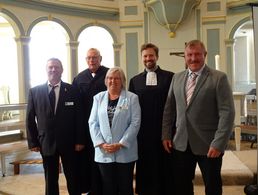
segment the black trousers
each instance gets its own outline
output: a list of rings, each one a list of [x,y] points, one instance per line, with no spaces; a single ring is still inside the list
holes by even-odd
[[[89,195],[102,195],[102,183],[100,174],[99,169],[97,164],[94,160],[94,150],[91,150],[87,148],[85,148],[81,151],[76,153],[76,164],[77,174],[79,179],[78,183],[80,190],[81,193],[89,193]]]
[[[98,163],[98,165],[100,172],[102,180],[103,188],[103,195],[133,195],[133,174],[134,166],[135,162],[125,163],[119,163],[113,162],[115,163]]]
[[[70,195],[79,195],[79,189],[77,183],[75,157],[75,152],[71,151],[64,154],[61,154],[57,152],[53,155],[49,156],[46,156],[42,155],[43,163],[45,178],[45,194],[48,195],[59,195],[59,187],[58,183],[59,175],[59,161],[61,157],[61,159],[63,168],[67,183],[67,187],[69,194]]]
[[[196,155],[192,153],[190,146],[188,146],[186,151],[182,152],[174,149],[172,152],[173,158],[173,166],[172,170],[173,178],[174,186],[173,184],[174,191],[173,195],[194,195],[193,182],[195,175],[195,169],[198,162],[202,175],[205,186],[205,195],[222,195],[222,183],[221,174],[222,158],[223,154],[217,158],[209,158],[205,155]]]

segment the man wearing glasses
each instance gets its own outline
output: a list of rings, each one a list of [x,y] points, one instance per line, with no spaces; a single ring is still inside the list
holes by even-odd
[[[100,54],[99,50],[95,48],[90,48],[87,53],[86,59],[87,65],[88,63],[88,68],[81,72],[74,78],[73,85],[79,89],[83,108],[85,131],[86,131],[85,144],[85,149],[81,151],[78,156],[78,160],[77,164],[78,168],[78,174],[80,174],[80,179],[81,193],[91,192],[89,194],[100,195],[102,194],[101,188],[102,189],[99,171],[94,161],[94,150],[90,136],[89,131],[88,121],[92,106],[93,102],[93,96],[102,91],[106,90],[106,86],[104,82],[105,76],[108,69],[104,66],[101,65],[102,56]]]

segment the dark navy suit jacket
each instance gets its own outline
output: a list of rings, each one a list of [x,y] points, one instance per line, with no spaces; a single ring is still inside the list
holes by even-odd
[[[29,94],[28,101],[26,122],[27,136],[28,144],[29,148],[37,147],[41,147],[41,153],[46,156],[54,154],[57,149],[60,152],[64,152],[69,151],[74,149],[75,144],[82,144],[84,140],[82,140],[85,135],[85,129],[83,129],[83,121],[81,112],[81,108],[79,98],[79,92],[71,85],[67,83],[61,82],[59,97],[58,103],[56,109],[56,115],[51,108],[48,93],[48,88],[47,83],[35,87],[29,90]]]

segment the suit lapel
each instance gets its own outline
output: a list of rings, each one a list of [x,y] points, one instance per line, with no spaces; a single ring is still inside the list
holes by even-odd
[[[185,106],[187,106],[186,99],[186,90],[185,90],[187,83],[188,75],[188,71],[187,69],[184,73],[183,80],[182,79],[183,87],[181,87],[182,98],[183,96],[184,98]]]
[[[59,98],[57,104],[56,110],[56,114],[57,114],[61,111],[62,107],[63,104],[64,106],[64,102],[67,91],[67,88],[65,87],[63,82],[62,81],[60,85]]]
[[[46,83],[46,84],[42,86],[42,96],[40,97],[43,97],[46,101],[47,105],[46,105],[49,110],[51,110],[52,113],[53,111],[51,107],[49,96],[48,83]]]
[[[120,94],[118,102],[116,108],[113,119],[112,124],[112,126],[116,126],[116,124],[118,119],[118,115],[119,113],[121,108],[125,106],[128,106],[128,100],[126,98],[126,94],[125,90],[122,90]]]
[[[192,102],[193,102],[199,91],[205,82],[208,76],[210,71],[209,70],[207,66],[208,65],[206,65],[202,72],[202,74],[201,74],[199,79],[198,80],[194,91],[189,104],[188,106],[190,106]]]
[[[106,123],[105,124],[104,126],[108,128],[106,129],[110,131],[111,134],[111,131],[109,123],[108,113],[107,111],[109,99],[108,91],[106,91],[102,100],[101,101],[100,105],[100,109],[106,109],[104,110],[106,114],[105,113],[105,118],[102,120]]]

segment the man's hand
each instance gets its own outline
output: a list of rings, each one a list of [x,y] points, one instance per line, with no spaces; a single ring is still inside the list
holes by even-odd
[[[169,153],[171,153],[172,148],[172,144],[171,140],[164,140],[162,141],[163,145],[163,146],[166,152],[167,151]]]
[[[76,144],[75,147],[75,151],[79,151],[83,150],[83,149],[85,146],[81,144]]]
[[[207,155],[208,158],[216,158],[220,156],[221,152],[218,150],[212,147],[210,147],[208,152]]]
[[[35,152],[39,152],[40,151],[40,147],[34,147],[30,149],[31,151]]]

